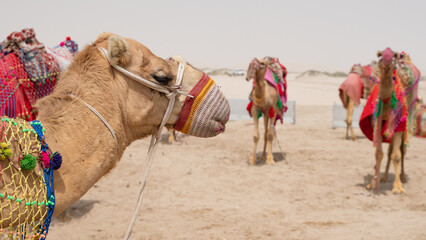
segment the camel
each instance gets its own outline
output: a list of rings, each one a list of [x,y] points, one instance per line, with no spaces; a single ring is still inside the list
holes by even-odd
[[[394,164],[395,172],[395,179],[393,185],[392,193],[403,193],[404,191],[399,173],[399,164],[406,152],[401,150],[406,141],[406,117],[407,113],[404,95],[400,77],[397,72],[397,59],[398,53],[394,53],[389,47],[382,52],[377,53],[380,58],[376,73],[381,80],[374,86],[365,106],[360,121],[360,127],[363,132],[369,139],[374,141],[376,148],[375,156],[376,160],[375,170],[375,174],[371,181],[365,188],[369,189],[375,188],[373,190],[378,191],[380,175],[380,166],[383,156],[382,142],[386,142],[390,143],[389,151],[390,158]],[[405,174],[402,171],[401,175]]]
[[[349,139],[349,130],[351,133],[351,138],[354,142],[356,139],[352,125],[352,117],[355,109],[360,103],[360,99],[363,98],[363,93],[368,93],[370,90],[372,85],[371,83],[370,76],[372,67],[374,67],[374,61],[370,65],[362,66],[359,64],[355,64],[351,69],[346,80],[340,85],[339,90],[339,95],[341,99],[343,105],[346,110],[346,122],[347,126],[345,139]]]
[[[272,145],[274,138],[274,132],[275,134],[274,126],[278,117],[282,120],[285,109],[286,111],[285,100],[283,102],[277,89],[278,88],[282,91],[286,91],[280,87],[274,87],[265,78],[268,73],[271,77],[271,73],[281,79],[281,76],[285,77],[286,73],[286,69],[279,63],[277,59],[266,57],[263,59],[253,59],[247,72],[246,80],[254,79],[254,86],[251,94],[252,100],[247,108],[254,121],[254,129],[253,142],[254,140],[253,152],[249,159],[249,165],[256,165],[256,150],[259,139],[258,120],[258,115],[263,114],[265,131],[264,134],[264,143],[262,159],[265,159],[265,152],[267,147],[266,164],[274,164],[275,162],[272,152]],[[280,85],[277,82],[276,86]],[[279,103],[279,102],[281,102],[281,107]]]
[[[137,41],[110,33],[102,33],[94,43],[88,46],[75,57],[73,62],[63,74],[53,93],[37,101],[38,117],[45,130],[44,138],[52,151],[59,151],[62,156],[62,166],[54,174],[54,183],[56,192],[53,216],[58,215],[82,197],[98,180],[112,169],[120,159],[125,149],[134,141],[156,133],[165,114],[169,100],[166,94],[148,87],[111,67],[117,65],[149,81],[173,90],[180,65],[174,60],[167,61],[154,55],[149,49]],[[193,92],[209,76],[185,64],[182,83],[179,89],[193,94],[194,98],[177,95],[166,126],[171,128],[180,121],[184,106],[189,101],[199,101]],[[21,216],[21,223],[25,224],[43,219],[41,215],[34,211],[25,211],[25,206],[0,196],[0,235],[6,233],[5,227],[12,231],[8,233],[14,235],[13,230],[19,229],[17,216]],[[213,115],[208,121],[198,120],[205,124],[200,130],[214,132],[213,136],[223,132],[229,116],[229,105],[221,92],[215,92],[220,98],[220,104],[214,102],[210,105],[203,100],[200,104],[212,111]],[[31,194],[16,190],[5,182],[10,176],[10,172],[3,172],[0,191],[15,192],[13,199],[24,199]],[[83,102],[88,103],[100,113],[109,124],[113,131],[109,131],[105,125]],[[185,126],[191,134],[199,122],[193,122],[190,126],[186,120]],[[40,179],[36,171],[23,171],[24,175]],[[100,51],[100,47],[107,49],[109,61]],[[13,147],[13,156],[19,156],[21,149]],[[14,120],[18,125],[28,126],[24,120]],[[7,161],[0,161],[2,169],[7,168]],[[39,147],[34,141],[30,149]],[[39,194],[38,201],[46,197]],[[45,211],[43,204],[38,210]],[[207,83],[214,84],[210,78]],[[218,89],[215,84],[211,89]],[[35,187],[43,192],[42,187]],[[17,168],[12,172],[19,173]],[[212,96],[206,95],[205,99]],[[201,116],[196,114],[194,118]]]
[[[401,52],[397,59],[397,73],[401,81],[401,84],[404,90],[404,94],[407,112],[407,123],[405,135],[408,138],[409,137],[409,133],[413,134],[415,125],[415,114],[418,108],[418,96],[417,91],[421,73],[418,69],[412,62],[410,56],[404,52]],[[406,183],[407,181],[406,175],[404,169],[404,159],[406,151],[407,144],[401,143],[400,147],[401,153],[401,169],[400,178],[402,183]],[[382,182],[387,182],[391,158],[391,153],[393,149],[393,145],[390,145],[388,152],[388,158],[386,166],[384,176],[379,180]],[[406,143],[408,143],[408,139],[406,139]]]

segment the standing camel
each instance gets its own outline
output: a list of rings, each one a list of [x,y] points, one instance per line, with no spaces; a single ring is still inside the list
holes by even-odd
[[[409,138],[409,134],[414,134],[415,120],[416,107],[418,102],[418,92],[417,94],[419,79],[420,81],[421,74],[417,67],[413,64],[409,55],[404,52],[401,52],[398,57],[397,66],[397,73],[400,79],[401,84],[404,90],[404,94],[407,111],[406,137]],[[402,183],[408,182],[404,170],[404,158],[406,150],[408,143],[408,138],[405,144],[401,144],[400,148],[402,153],[401,164],[401,171],[400,178]],[[384,175],[381,179],[381,182],[387,182],[392,150],[393,145],[390,145],[388,152],[388,158],[386,166]]]
[[[274,129],[275,124],[278,119],[282,121],[284,112],[286,111],[286,82],[285,77],[287,73],[286,68],[280,64],[277,58],[266,57],[263,59],[254,58],[251,62],[248,69],[246,80],[254,79],[253,88],[251,95],[251,101],[247,108],[254,121],[254,131],[253,142],[254,140],[253,152],[248,162],[252,165],[256,165],[256,150],[259,139],[258,122],[258,118],[263,115],[264,119],[264,126],[265,130],[264,137],[264,145],[262,159],[265,159],[265,152],[268,147],[265,164],[273,164],[275,163],[272,151],[272,142],[273,144],[275,130]]]
[[[340,85],[339,90],[339,95],[343,105],[346,110],[346,122],[347,126],[345,139],[349,139],[349,130],[351,133],[351,137],[354,142],[356,139],[352,125],[352,119],[354,110],[360,103],[360,99],[364,97],[364,93],[369,93],[372,85],[371,83],[370,76],[372,67],[374,67],[374,61],[371,65],[362,66],[359,64],[355,64],[351,69],[346,80]]]
[[[389,47],[382,52],[377,53],[380,58],[377,69],[377,76],[381,80],[374,86],[365,106],[360,121],[360,127],[365,136],[373,141],[376,148],[375,156],[376,160],[375,170],[375,174],[371,181],[366,187],[369,189],[374,188],[376,192],[379,186],[380,166],[383,156],[382,142],[390,143],[390,158],[394,164],[395,172],[395,178],[392,191],[394,193],[400,193],[404,192],[399,172],[400,163],[403,158],[404,151],[401,151],[401,146],[406,143],[406,122],[407,113],[403,87],[401,83],[400,77],[397,73],[397,58],[398,54],[393,52]]]
[[[62,75],[52,94],[40,100],[37,104],[39,111],[38,117],[45,130],[43,139],[43,143],[48,143],[51,151],[59,151],[62,156],[62,166],[52,174],[56,193],[54,197],[44,195],[47,187],[38,164],[35,169],[29,170],[28,165],[18,167],[22,151],[36,155],[40,154],[40,141],[36,141],[37,135],[24,120],[2,121],[1,134],[5,136],[2,141],[11,139],[12,145],[7,146],[6,142],[1,142],[0,217],[0,234],[12,237],[20,234],[28,226],[32,226],[33,234],[32,239],[44,238],[47,230],[33,222],[46,220],[47,205],[54,206],[53,215],[58,215],[84,195],[96,182],[116,165],[126,148],[134,141],[158,132],[171,95],[156,89],[169,89],[175,93],[180,91],[189,92],[194,98],[177,95],[166,125],[195,136],[211,137],[223,132],[230,113],[228,102],[215,83],[206,74],[185,65],[180,88],[177,84],[178,73],[182,73],[182,67],[175,61],[166,61],[156,56],[147,48],[137,41],[108,33],[102,33],[97,40],[79,53],[69,67]],[[106,121],[104,122],[87,107],[86,102],[100,113]],[[118,71],[120,66],[136,76]],[[29,141],[25,142],[12,140],[20,136]],[[151,87],[140,83],[142,78],[150,83]],[[100,52],[101,47],[107,49],[107,57]],[[202,113],[209,110],[208,116]],[[25,183],[24,178],[31,180]],[[52,166],[44,169],[51,170]]]

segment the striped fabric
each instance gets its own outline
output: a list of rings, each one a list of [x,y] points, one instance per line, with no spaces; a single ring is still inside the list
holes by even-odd
[[[225,130],[225,123],[228,121],[230,113],[230,107],[225,97],[221,92],[219,87],[215,83],[208,75],[204,74],[202,78],[191,91],[190,94],[194,96],[194,98],[186,98],[177,122],[174,129],[193,136],[202,137],[212,137],[217,135]]]

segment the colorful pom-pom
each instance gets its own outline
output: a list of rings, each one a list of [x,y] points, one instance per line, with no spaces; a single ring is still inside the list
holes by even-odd
[[[60,153],[58,152],[56,152],[51,155],[51,162],[50,162],[52,167],[54,170],[58,170],[61,166],[62,162],[62,157]]]
[[[37,163],[37,162],[34,156],[28,154],[24,156],[22,160],[21,158],[20,164],[21,168],[25,170],[31,170],[35,168]]]
[[[12,155],[12,149],[10,148],[10,144],[2,142],[0,144],[1,149],[0,150],[0,160],[6,160],[6,159],[11,157]]]
[[[70,41],[72,39],[69,37],[70,36],[66,37],[66,41]]]
[[[41,161],[42,161],[45,168],[49,168],[50,164],[50,159],[49,155],[45,152],[42,152]]]
[[[61,47],[65,45],[65,43],[64,42],[60,42],[60,45]]]

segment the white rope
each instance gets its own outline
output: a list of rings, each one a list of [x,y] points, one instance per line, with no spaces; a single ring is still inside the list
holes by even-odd
[[[150,145],[147,155],[147,167],[141,180],[141,184],[139,190],[137,203],[130,223],[124,239],[127,240],[130,238],[131,233],[142,203],[146,182],[154,157],[159,141],[161,134],[162,130],[167,122],[169,118],[173,108],[177,95],[181,94],[193,98],[190,94],[180,90],[184,72],[184,65],[181,63],[179,63],[175,86],[167,86],[158,84],[147,80],[121,67],[116,65],[112,65],[110,60],[108,56],[108,51],[100,46],[99,49],[100,51],[111,66],[128,77],[138,82],[143,85],[160,92],[164,93],[169,100],[167,108],[159,128],[156,132],[152,134]]]
[[[82,103],[96,115],[98,116],[110,131],[116,143],[117,143],[117,139],[116,135],[114,131],[110,125],[102,115],[94,108],[89,104],[80,98],[72,94],[70,94],[71,98],[81,101]]]

